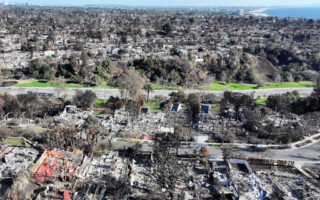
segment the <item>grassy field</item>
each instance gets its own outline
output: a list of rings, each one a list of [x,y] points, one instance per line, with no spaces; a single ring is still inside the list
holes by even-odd
[[[259,98],[261,99],[257,99],[253,100],[255,101],[255,103],[263,105],[266,105],[266,100],[268,99],[264,98]]]
[[[275,83],[270,83],[266,84],[262,87],[257,87],[256,85],[232,83],[228,84],[221,82],[215,82],[209,87],[213,91],[234,90],[243,90],[264,89],[285,88],[312,88],[314,83],[310,82],[299,82],[301,83],[293,82],[285,82],[281,84],[279,83],[273,84]],[[53,87],[45,81],[33,80],[29,80],[24,82],[23,82],[13,86],[14,87]],[[96,87],[97,86],[92,86],[86,87],[83,85],[70,83],[66,83],[67,87],[70,88],[91,88],[102,89],[118,89],[118,88],[107,85],[107,82],[103,82],[100,86]],[[162,86],[157,84],[153,84],[154,89],[157,90],[169,90],[173,91],[182,90],[181,88],[166,87],[162,87]]]
[[[232,83],[228,84],[220,82],[214,82],[210,87],[210,89],[214,91],[231,90],[244,90],[263,89],[283,88],[311,88],[313,87],[313,83],[311,82],[299,82],[301,83],[293,82],[285,82],[281,84],[279,83],[273,84],[275,83],[270,83],[266,84],[262,87],[257,87],[256,85],[244,84]]]
[[[167,87],[164,86],[163,88],[162,86],[157,84],[153,84],[154,90],[179,90],[179,88]]]
[[[53,87],[45,81],[32,80],[28,80],[28,81],[21,83],[18,84],[13,86],[14,87]],[[110,86],[109,87],[105,81],[104,83],[97,87],[93,86],[86,87],[83,85],[68,83],[66,83],[67,87],[70,88],[89,88],[106,89],[118,89]]]
[[[10,144],[14,146],[20,146],[21,144],[21,140],[19,139],[7,139],[2,143],[5,144]],[[28,142],[27,145],[28,146],[29,146]]]
[[[161,102],[153,102],[149,101],[149,103],[145,103],[144,106],[146,106],[150,107],[150,111],[151,113],[163,111],[163,108],[161,106]]]

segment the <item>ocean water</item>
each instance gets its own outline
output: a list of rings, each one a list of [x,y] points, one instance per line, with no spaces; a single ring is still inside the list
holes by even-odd
[[[264,11],[263,13],[268,15],[269,16],[275,16],[283,18],[285,17],[298,18],[316,19],[320,19],[320,7],[298,7],[294,8],[285,8],[269,9]]]

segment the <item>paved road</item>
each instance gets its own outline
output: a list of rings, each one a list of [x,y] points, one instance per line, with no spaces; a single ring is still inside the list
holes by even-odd
[[[269,89],[247,90],[243,90],[238,92],[246,93],[255,92],[255,97],[259,96],[262,97],[266,97],[273,94],[282,94],[287,92],[291,92],[295,90],[297,90],[302,94],[309,94],[312,92],[313,88],[283,88],[279,89]],[[7,92],[13,95],[16,95],[22,93],[26,93],[29,91],[35,92],[41,94],[47,94],[52,96],[56,96],[57,95],[53,88],[49,87],[48,88],[34,87],[26,87],[22,88],[14,87],[1,87],[0,92]],[[107,99],[111,96],[120,96],[119,90],[115,89],[90,89],[92,90],[96,93],[99,99]],[[157,90],[151,93],[150,94],[150,98],[154,98],[155,95],[163,95],[169,98],[169,94],[173,91],[161,90]],[[71,89],[71,88],[67,90],[68,97],[72,97],[77,89]],[[185,92],[187,93],[191,93],[198,92],[197,90],[189,90]],[[221,91],[213,91],[212,93],[219,95],[221,94]],[[85,90],[87,89],[83,88],[79,90]],[[62,96],[62,94],[59,95]]]
[[[320,163],[320,141],[309,146],[303,148],[291,150],[270,150],[266,152],[262,153],[258,152],[238,151],[239,150],[233,152],[235,153],[240,153],[243,157],[269,158],[283,160],[287,160],[298,161],[302,163]],[[214,147],[208,147],[211,156],[215,157],[222,158],[222,153],[220,148]],[[121,149],[122,148],[127,148],[133,145],[133,143],[129,143],[119,142],[114,141],[113,143],[113,147]],[[190,154],[194,153],[193,152],[194,147],[183,147],[178,150],[179,154],[184,154],[186,150]],[[152,146],[148,146],[147,144],[143,144],[143,148],[142,149],[146,151],[152,151]]]

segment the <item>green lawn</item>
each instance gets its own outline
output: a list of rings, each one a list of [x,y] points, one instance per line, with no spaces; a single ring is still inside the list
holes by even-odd
[[[266,100],[268,99],[264,98],[259,98],[261,99],[257,99],[253,100],[255,101],[255,103],[263,105],[266,105]]]
[[[108,102],[108,99],[98,99],[95,103],[95,104],[99,104]]]
[[[313,87],[313,83],[311,82],[299,82],[301,83],[293,82],[285,82],[281,84],[279,83],[273,84],[275,83],[270,83],[266,84],[262,87],[259,87],[259,89],[256,85],[244,84],[232,83],[228,84],[220,82],[214,82],[210,87],[210,89],[215,91],[230,90],[243,90],[262,89],[283,88],[311,88]]]
[[[107,82],[103,82],[98,88],[103,89],[118,89],[118,88],[107,85]]]
[[[220,103],[216,103],[212,104],[211,110],[215,112],[218,111],[219,111],[220,107]]]
[[[95,115],[99,115],[104,113],[104,110],[99,111],[99,110],[95,111],[91,114]]]
[[[145,103],[144,106],[149,107],[150,107],[150,111],[151,113],[163,111],[163,108],[161,106],[161,102],[153,102],[149,101],[149,103]]]
[[[99,108],[101,103],[105,103],[108,102],[108,99],[99,99],[94,103],[94,107],[98,108],[98,106]]]
[[[21,140],[19,139],[7,139],[2,143],[5,144],[10,144],[14,146],[20,146],[21,144]],[[28,144],[27,142],[27,146],[31,146]]]
[[[12,86],[15,87],[53,87],[45,81],[31,80],[29,80],[29,81]],[[108,89],[117,89],[117,88],[106,85],[106,81],[99,86],[98,87],[92,86],[86,87],[83,85],[68,83],[66,83],[67,87],[70,88],[91,88]]]
[[[164,87],[166,86],[162,87],[162,86],[157,84],[153,84],[154,90],[179,90],[178,88],[168,87]]]

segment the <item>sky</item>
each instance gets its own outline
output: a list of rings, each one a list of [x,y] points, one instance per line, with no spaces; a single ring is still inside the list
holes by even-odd
[[[122,5],[145,6],[288,6],[307,5],[318,4],[320,7],[320,0],[303,0],[305,1],[297,0],[270,0],[266,1],[258,0],[156,0],[158,1],[152,0],[116,0],[118,1],[112,0],[56,0],[52,1],[48,0],[44,1],[45,0],[6,0],[6,2],[28,3],[31,4],[56,5],[79,5],[77,6],[88,4],[101,4]]]

